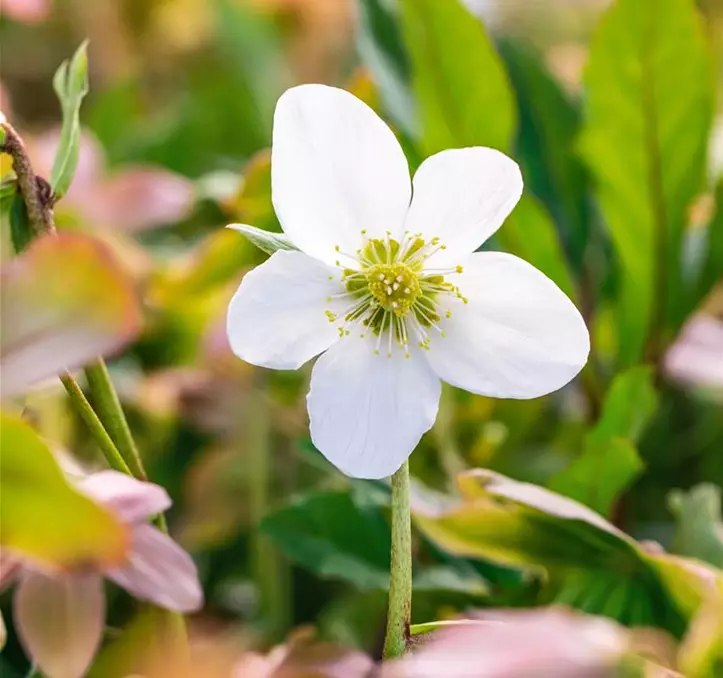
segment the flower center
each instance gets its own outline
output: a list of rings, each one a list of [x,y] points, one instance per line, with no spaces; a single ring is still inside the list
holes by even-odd
[[[366,270],[365,275],[369,290],[383,309],[394,313],[398,316],[403,316],[411,310],[421,293],[421,288],[417,274],[408,266],[404,264],[388,265],[379,264]]]
[[[390,237],[366,240],[365,246],[353,255],[336,250],[344,257],[354,260],[358,268],[345,268],[339,260],[336,265],[342,269],[342,279],[346,292],[338,296],[350,301],[350,306],[341,314],[325,311],[331,323],[340,321],[339,330],[340,337],[350,335],[352,326],[359,325],[362,338],[368,331],[377,337],[375,353],[379,355],[382,342],[386,343],[386,355],[391,358],[393,344],[401,348],[409,358],[409,341],[415,341],[422,348],[429,350],[431,342],[430,331],[436,331],[441,338],[445,336],[440,326],[442,315],[449,318],[452,310],[443,310],[439,302],[444,295],[450,295],[466,303],[457,286],[445,280],[445,275],[462,273],[462,266],[444,270],[425,269],[424,263],[433,254],[445,248],[436,237],[427,242],[419,235],[411,236],[406,232],[401,242]]]

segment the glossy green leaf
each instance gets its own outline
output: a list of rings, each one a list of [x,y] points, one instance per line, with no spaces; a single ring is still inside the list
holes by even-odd
[[[657,350],[664,328],[678,312],[682,294],[680,265],[682,240],[689,204],[703,186],[706,148],[713,107],[713,95],[710,58],[694,0],[617,0],[604,16],[593,43],[585,76],[587,115],[580,147],[596,182],[598,200],[620,262],[621,284],[617,320],[621,363],[632,364],[639,360],[649,339]]]
[[[563,603],[590,613],[608,616],[627,624],[640,624],[664,628],[681,637],[688,620],[702,600],[710,573],[663,554],[648,554],[639,544],[587,507],[535,485],[515,481],[490,471],[474,470],[459,476],[462,501],[413,502],[414,522],[424,535],[450,554],[492,561],[505,565],[544,571],[547,583],[542,594],[546,600]]]
[[[270,255],[279,250],[299,250],[288,238],[285,234],[266,231],[249,225],[239,224],[232,224],[227,227],[242,233],[253,245]]]
[[[524,195],[503,225],[495,235],[495,239],[509,252],[519,256],[535,266],[549,277],[571,298],[575,299],[576,293],[564,252],[554,225],[546,211],[533,196]]]
[[[41,562],[50,567],[65,570],[113,565],[119,563],[125,555],[128,539],[125,528],[106,510],[68,485],[50,450],[26,422],[3,413],[0,417],[0,495],[0,545],[22,555]]]
[[[65,194],[70,186],[77,166],[79,156],[80,130],[79,110],[83,99],[89,90],[88,75],[87,40],[80,45],[71,59],[63,62],[53,78],[53,86],[61,104],[63,119],[59,146],[55,158],[51,175],[51,186],[59,197]]]
[[[8,216],[9,218],[10,232],[14,251],[19,254],[29,245],[34,236],[28,216],[26,205],[22,197],[19,193],[15,193],[10,199],[10,204]]]
[[[651,369],[644,367],[636,367],[616,376],[605,400],[601,417],[591,432],[587,435],[583,452],[569,467],[552,479],[549,485],[550,489],[583,503],[603,515],[609,515],[614,499],[640,475],[644,466],[637,453],[635,444],[657,409],[658,399],[653,383],[653,374]]]
[[[371,71],[387,112],[394,121],[408,133],[414,133],[416,126],[416,112],[410,89],[410,67],[408,57],[403,47],[396,0],[357,0],[360,25],[357,34],[357,42],[360,55]]]
[[[676,518],[676,527],[673,545],[675,552],[702,560],[723,569],[723,522],[721,514],[721,488],[709,483],[702,483],[687,491],[674,490],[669,496],[669,505]]]
[[[521,165],[527,188],[542,201],[556,222],[565,240],[565,248],[576,267],[580,268],[589,236],[588,180],[585,168],[575,151],[582,116],[575,101],[562,88],[546,68],[544,56],[532,47],[519,41],[503,40],[498,46],[516,94],[519,114],[519,125],[515,145],[515,155]]]
[[[471,14],[459,0],[401,0],[404,38],[411,58],[413,88],[419,111],[423,152],[429,155],[448,148],[472,146],[486,146],[509,151],[516,122],[515,105],[512,92],[500,58],[480,21]]]

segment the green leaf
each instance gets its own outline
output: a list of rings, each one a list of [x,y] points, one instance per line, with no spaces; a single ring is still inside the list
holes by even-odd
[[[373,511],[360,511],[346,492],[328,492],[309,495],[282,508],[264,519],[260,528],[268,534],[287,557],[321,576],[345,580],[362,589],[387,589],[389,577],[389,547],[391,539],[389,527],[380,515]]]
[[[587,436],[582,454],[569,467],[553,478],[549,485],[550,489],[583,503],[603,515],[609,515],[612,505],[616,498],[642,471],[644,466],[637,453],[635,444],[657,409],[658,399],[653,383],[653,371],[646,367],[635,367],[616,377],[607,395],[599,421]]]
[[[560,86],[545,67],[545,58],[530,45],[504,39],[498,46],[508,71],[517,99],[519,115],[519,126],[515,147],[527,188],[544,203],[566,239],[566,249],[577,269],[581,266],[589,235],[588,180],[585,168],[575,152],[575,146],[581,122],[581,114],[573,100]]]
[[[254,245],[266,253],[271,254],[279,250],[289,250],[294,251],[299,249],[284,234],[271,232],[248,225],[240,224],[230,224],[228,227],[241,233]]]
[[[392,119],[407,133],[414,133],[417,127],[415,106],[409,84],[411,74],[408,57],[403,47],[398,21],[396,0],[357,0],[360,24],[357,35],[358,50],[363,60],[371,71],[387,111]]]
[[[546,211],[535,198],[529,195],[524,195],[502,227],[495,235],[495,239],[509,252],[519,256],[535,266],[549,277],[569,296],[574,299],[576,295],[574,286],[565,256],[554,225]]]
[[[61,104],[63,119],[59,145],[53,165],[50,184],[59,198],[66,193],[72,181],[77,166],[79,154],[80,130],[79,110],[83,99],[89,90],[88,81],[87,41],[84,41],[70,60],[63,62],[53,78],[53,86]]]
[[[550,489],[581,502],[603,515],[608,516],[617,497],[642,473],[644,466],[634,445],[622,438],[612,438],[605,446],[587,445],[583,452],[569,467],[553,478],[549,485]]]
[[[676,527],[673,542],[673,550],[678,553],[705,561],[723,570],[723,522],[721,518],[721,488],[709,483],[702,483],[685,492],[678,490],[671,491],[668,500],[669,505],[676,518]]]
[[[594,40],[585,76],[587,116],[581,141],[582,151],[596,182],[598,199],[620,262],[621,286],[617,321],[620,359],[624,365],[638,362],[648,340],[659,349],[664,329],[678,313],[682,295],[680,263],[683,234],[689,205],[704,183],[706,145],[713,111],[713,93],[710,57],[694,0],[617,0],[605,15]]]
[[[490,471],[474,470],[459,476],[462,501],[414,502],[412,510],[415,523],[425,536],[447,552],[457,556],[493,561],[501,564],[545,572],[547,583],[543,592],[544,602],[555,601],[592,613],[612,617],[623,623],[662,627],[680,638],[688,621],[699,605],[709,584],[710,572],[663,554],[649,554],[636,542],[587,507],[537,486],[515,481]]]
[[[7,414],[0,414],[0,495],[0,545],[52,567],[64,570],[116,565],[124,558],[127,546],[127,535],[123,526],[106,510],[69,486],[49,449],[28,424]]]
[[[514,98],[500,59],[482,24],[469,12],[459,0],[402,0],[403,34],[411,58],[413,90],[416,96],[422,130],[422,148],[429,155],[451,147],[486,146],[509,151],[516,122]]]
[[[9,218],[10,232],[14,251],[18,254],[25,250],[32,240],[34,236],[29,220],[26,206],[22,197],[19,193],[15,193],[11,199],[9,211]]]
[[[706,238],[706,252],[702,270],[698,283],[698,288],[695,302],[704,298],[723,277],[723,181],[719,181],[715,191],[716,210],[707,229]]]

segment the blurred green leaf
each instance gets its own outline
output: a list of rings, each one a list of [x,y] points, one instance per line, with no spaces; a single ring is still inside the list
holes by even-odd
[[[488,146],[504,151],[509,150],[516,122],[513,94],[501,61],[482,24],[457,0],[402,0],[403,34],[411,58],[413,87],[419,109],[423,150],[428,155],[453,147]]]
[[[51,567],[64,570],[115,565],[124,559],[127,546],[127,536],[122,525],[106,510],[69,486],[49,449],[28,424],[10,415],[0,414],[0,496],[0,542],[3,546]]]
[[[709,483],[702,483],[685,492],[678,490],[671,491],[668,500],[669,505],[676,518],[676,529],[673,541],[673,550],[677,553],[699,559],[723,569],[723,523],[721,515],[721,488]]]
[[[616,377],[606,397],[600,419],[586,438],[583,452],[569,467],[552,479],[549,485],[550,489],[583,503],[603,515],[609,515],[613,502],[643,470],[644,466],[638,455],[635,444],[657,409],[658,399],[653,383],[653,371],[646,367],[635,367]]]
[[[388,587],[390,530],[387,524],[379,514],[373,511],[360,511],[347,493],[328,492],[309,495],[285,506],[263,520],[261,529],[269,534],[286,556],[321,576],[343,579],[362,589],[384,589]]]
[[[617,0],[604,16],[593,43],[585,76],[587,115],[582,141],[583,155],[595,178],[599,202],[621,265],[621,287],[618,312],[619,356],[623,364],[633,364],[642,356],[647,340],[659,350],[665,325],[680,314],[681,286],[681,248],[688,207],[703,185],[706,148],[713,107],[711,62],[694,0]]]
[[[53,165],[50,184],[59,197],[66,193],[73,179],[79,158],[80,128],[79,112],[82,101],[89,90],[88,75],[87,40],[80,45],[71,59],[63,62],[53,78],[53,86],[60,101],[63,115],[63,121],[59,145]]]
[[[705,259],[698,284],[696,302],[704,298],[716,284],[723,280],[723,181],[719,181],[715,192],[716,210],[707,229],[707,243]]]
[[[569,467],[553,478],[549,485],[550,489],[581,502],[603,515],[609,516],[615,499],[640,475],[644,468],[635,446],[627,440],[620,438],[612,438],[604,446],[588,444],[581,455]]]
[[[241,233],[254,245],[266,253],[271,254],[280,250],[299,250],[284,234],[268,232],[252,226],[241,224],[231,224],[228,227]]]
[[[358,49],[363,60],[370,69],[390,117],[407,133],[414,135],[417,126],[415,108],[410,89],[410,68],[407,54],[402,45],[402,38],[398,20],[397,0],[357,0],[360,22],[358,33]]]
[[[549,277],[569,296],[574,299],[577,293],[571,277],[565,256],[554,225],[546,211],[535,198],[525,194],[505,222],[504,226],[495,234],[495,239],[508,251],[521,257],[542,271]]]
[[[508,71],[518,103],[519,125],[515,147],[527,188],[542,201],[558,225],[566,244],[567,251],[576,268],[581,266],[589,235],[588,181],[585,168],[574,151],[581,122],[581,116],[576,103],[561,87],[546,68],[543,55],[527,44],[504,39],[498,46]]]
[[[34,236],[28,216],[26,205],[22,197],[19,193],[15,193],[10,200],[9,217],[10,232],[14,251],[20,253],[25,250],[32,240]]]
[[[489,560],[508,565],[546,571],[548,583],[543,594],[548,598],[591,613],[612,617],[623,623],[662,627],[679,637],[684,632],[687,621],[701,602],[709,575],[663,554],[648,554],[632,539],[589,509],[576,502],[534,485],[515,481],[489,471],[476,470],[460,475],[459,480],[463,501],[413,502],[413,514],[416,525],[427,537],[449,553],[459,556]]]

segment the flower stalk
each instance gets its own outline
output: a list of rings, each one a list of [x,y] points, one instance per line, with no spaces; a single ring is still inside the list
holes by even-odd
[[[148,480],[147,475],[123,410],[104,361],[100,359],[85,367],[84,372],[99,417],[111,437],[133,476],[141,480]]]
[[[392,534],[390,568],[390,579],[387,626],[383,654],[385,660],[399,657],[406,651],[410,636],[412,585],[412,561],[411,522],[409,488],[409,466],[407,460],[392,477]]]
[[[90,404],[77,382],[70,374],[67,373],[59,377],[74,407],[85,423],[109,465],[112,469],[128,475],[133,475],[131,471],[112,440],[95,411]]]

